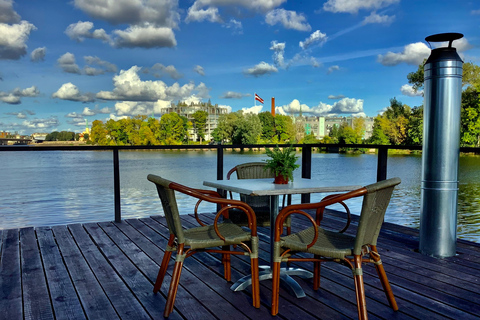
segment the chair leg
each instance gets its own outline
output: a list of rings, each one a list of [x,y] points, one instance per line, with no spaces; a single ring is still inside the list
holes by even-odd
[[[357,305],[358,311],[358,315],[360,320],[364,320],[368,319],[367,312],[365,292],[363,279],[362,268],[362,255],[354,255],[354,278],[356,294]]]
[[[224,278],[228,281],[232,280],[231,279],[231,255],[227,253],[223,253],[222,256],[222,262],[224,266]],[[227,245],[226,246],[222,246],[222,249],[226,251],[229,251],[231,246]]]
[[[260,307],[260,302],[259,281],[259,275],[258,258],[252,258],[251,261],[251,276],[252,274],[251,283],[252,295],[253,305],[256,309]]]
[[[318,290],[320,286],[320,278],[321,262],[319,261],[315,261],[314,263],[313,282],[313,288],[314,290]],[[319,259],[321,257],[317,255],[313,255],[315,259]]]
[[[271,314],[274,316],[278,314],[279,308],[279,298],[280,276],[280,267],[281,263],[279,262],[274,262],[272,268],[272,297],[271,310]]]
[[[175,235],[171,234],[167,245],[167,249],[165,250],[160,269],[159,270],[154,287],[153,292],[156,293],[159,291],[163,282],[164,277],[166,273],[168,266],[172,253],[173,252],[169,249],[174,246]]]
[[[185,257],[183,249],[183,244],[180,244],[177,251],[177,255],[175,265],[173,272],[169,290],[166,304],[164,312],[164,317],[168,317],[173,310],[173,308],[175,301],[180,278],[183,265],[183,261]]]
[[[372,250],[370,253],[371,258],[375,261],[375,267],[383,288],[388,301],[391,307],[394,311],[398,311],[398,306],[397,304],[390,285],[379,254],[378,253],[376,246],[371,246]]]

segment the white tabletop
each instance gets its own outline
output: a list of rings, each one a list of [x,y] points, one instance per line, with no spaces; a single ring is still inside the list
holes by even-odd
[[[316,180],[300,178],[296,178],[294,181],[287,184],[273,184],[273,178],[269,178],[267,179],[250,179],[228,180],[220,180],[204,181],[203,185],[207,186],[234,192],[244,194],[255,196],[268,195],[300,194],[311,193],[320,193],[341,192],[350,191],[363,187],[356,185],[343,186],[341,185],[327,185],[321,180]]]

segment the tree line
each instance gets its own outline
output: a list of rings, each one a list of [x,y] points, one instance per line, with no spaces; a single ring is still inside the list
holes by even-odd
[[[219,117],[217,127],[212,133],[213,141],[205,141],[206,125],[209,114],[205,111],[196,111],[190,120],[174,112],[163,115],[160,120],[142,115],[115,121],[111,119],[105,122],[96,119],[92,124],[89,143],[101,145],[175,145],[193,143],[253,144],[262,143],[316,143],[339,144],[421,145],[422,145],[423,129],[423,106],[411,107],[392,97],[385,111],[374,118],[372,135],[365,140],[365,120],[360,117],[353,118],[351,126],[345,121],[341,125],[332,127],[327,135],[320,140],[311,132],[306,132],[304,120],[284,115],[272,116],[268,111],[257,114],[247,114],[241,111],[224,114]],[[480,67],[472,63],[465,63],[463,69],[463,82],[461,108],[461,147],[480,147]],[[422,90],[423,86],[423,62],[415,72],[407,74],[408,81],[416,91]],[[192,142],[189,132],[193,130],[195,138]],[[65,135],[58,133],[57,138]]]

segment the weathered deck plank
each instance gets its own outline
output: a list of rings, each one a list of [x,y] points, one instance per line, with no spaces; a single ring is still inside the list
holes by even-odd
[[[172,260],[160,293],[153,294],[152,289],[168,238],[165,218],[156,216],[142,219],[129,219],[119,223],[110,222],[79,224],[64,226],[0,230],[0,319],[85,319],[89,318],[162,319],[173,264]],[[480,281],[478,275],[480,268],[480,244],[459,240],[457,246],[458,256],[438,260],[418,253],[418,230],[385,223],[379,238],[380,253],[400,309],[395,313],[388,305],[374,268],[370,265],[364,268],[367,305],[370,319],[480,319]],[[250,290],[235,293],[229,289],[231,284],[224,280],[220,254],[195,254],[185,261],[172,319],[356,319],[357,313],[353,282],[350,269],[334,264],[326,263],[322,265],[321,289],[313,291],[311,280],[297,279],[308,297],[301,299],[294,298],[281,288],[280,293],[280,314],[275,317],[270,316],[271,281],[261,281],[261,305],[259,309],[253,308]],[[244,256],[232,256],[232,282],[249,273],[249,258]],[[269,263],[269,229],[259,228],[261,235],[259,258],[261,266]],[[345,223],[341,213],[325,214],[324,226],[338,229]],[[186,227],[198,225],[192,216],[181,216]],[[354,216],[348,233],[354,232],[359,220]],[[304,221],[293,219],[293,228],[303,227]],[[311,270],[312,263],[293,264]],[[203,221],[212,221],[212,215],[203,215]]]
[[[54,315],[50,300],[42,263],[38,247],[34,228],[22,228],[20,232],[21,264],[22,272],[22,287],[24,306],[24,315],[25,319],[53,319]]]
[[[19,246],[19,237],[18,230],[7,230],[3,232],[2,255],[0,262],[0,310],[5,319],[16,319],[23,317],[22,302],[21,276]]]

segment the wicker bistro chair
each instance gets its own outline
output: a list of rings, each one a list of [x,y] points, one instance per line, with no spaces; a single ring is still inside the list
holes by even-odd
[[[236,173],[238,179],[257,179],[274,178],[275,176],[273,172],[269,169],[265,170],[266,162],[250,162],[248,163],[240,164],[232,168],[227,174],[226,179],[230,180],[232,174]],[[240,194],[240,199],[249,205],[254,210],[256,217],[258,226],[265,227],[270,227],[270,196],[252,196],[244,194]],[[228,217],[232,222],[241,225],[247,225],[246,216],[241,212],[237,210],[230,210]],[[288,217],[283,226],[287,228],[287,234],[291,234],[291,219]],[[287,198],[287,205],[291,204],[291,195],[285,196],[284,194],[283,199],[283,207]],[[230,193],[230,198],[233,198],[231,191]]]
[[[258,265],[258,238],[256,228],[256,220],[253,210],[246,204],[240,201],[222,198],[216,191],[195,189],[164,179],[159,176],[150,174],[147,178],[156,185],[159,196],[161,200],[168,226],[170,235],[153,291],[157,293],[160,289],[173,251],[176,251],[175,266],[173,271],[166,304],[163,316],[168,317],[173,310],[184,259],[198,252],[208,252],[221,253],[224,267],[224,275],[227,281],[231,281],[230,260],[230,254],[249,255],[251,262],[253,307],[260,308]],[[183,229],[176,201],[175,192],[179,192],[200,200],[218,204],[222,207],[216,215],[213,225],[206,225],[195,215],[201,226],[188,229]],[[230,222],[219,222],[219,217],[223,215],[225,211],[233,208],[242,211],[248,218],[249,232]],[[242,248],[246,251],[229,250],[231,245]]]
[[[272,306],[271,312],[274,316],[278,313],[279,303],[280,262],[301,261],[314,261],[314,270],[313,287],[316,291],[320,285],[320,262],[333,261],[347,266],[352,270],[355,284],[356,296],[359,319],[367,319],[367,312],[362,269],[362,263],[374,263],[388,301],[393,310],[398,310],[397,305],[380,258],[376,245],[387,206],[388,206],[394,187],[400,183],[400,178],[387,179],[347,193],[332,196],[328,196],[318,203],[292,205],[284,208],[278,215],[275,226],[273,265]],[[346,235],[340,232],[331,231],[318,227],[325,207],[351,198],[363,196],[363,201],[358,228],[355,236]],[[313,226],[296,233],[281,238],[283,221],[290,215],[295,213],[306,216]],[[313,254],[313,258],[292,257],[294,253],[304,252]],[[303,210],[316,209],[316,220]],[[369,258],[364,258],[367,254]]]

